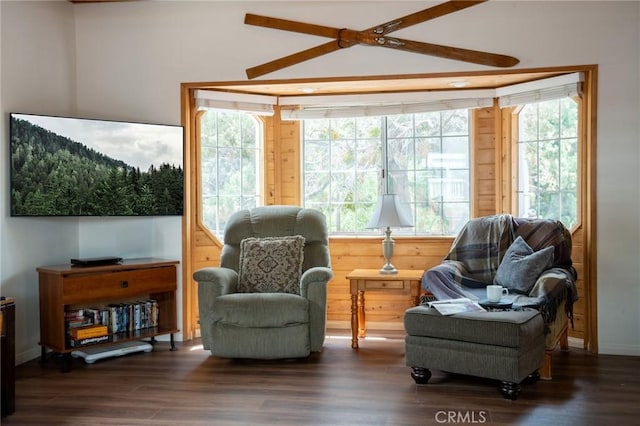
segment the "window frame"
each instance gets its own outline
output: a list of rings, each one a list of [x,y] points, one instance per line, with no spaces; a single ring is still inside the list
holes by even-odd
[[[202,186],[203,182],[202,175],[202,150],[203,146],[201,137],[202,133],[202,119],[207,110],[198,110],[195,115],[194,150],[194,164],[196,167],[197,178],[196,193],[196,218],[198,226],[212,239],[221,247],[223,243],[223,235],[219,235],[206,224],[204,218],[204,208],[203,206],[204,198]],[[257,122],[260,127],[259,132],[261,132],[259,153],[258,155],[259,165],[260,191],[257,205],[264,205],[266,189],[266,147],[267,121],[264,116],[244,112],[252,117]]]
[[[398,193],[392,189],[393,174],[401,173],[436,172],[441,174],[448,169],[442,168],[417,168],[414,160],[412,168],[394,170],[390,169],[389,158],[390,144],[397,140],[404,139],[411,139],[414,149],[417,142],[422,139],[438,139],[440,148],[442,150],[447,138],[466,138],[466,169],[455,169],[455,171],[466,171],[467,175],[466,185],[467,189],[466,200],[458,201],[444,200],[441,195],[435,204],[440,208],[452,203],[463,205],[467,207],[464,223],[472,217],[474,212],[473,175],[474,126],[473,122],[475,115],[472,107],[424,112],[439,114],[438,122],[439,128],[437,134],[426,136],[413,135],[403,138],[396,137],[389,139],[388,134],[391,118],[395,114],[376,117],[380,120],[380,154],[381,168],[378,172],[378,195],[382,193]],[[458,135],[447,135],[442,130],[442,124],[443,114],[449,111],[466,111],[466,133]],[[305,191],[306,173],[304,168],[305,162],[305,119],[300,121],[300,161],[301,189],[300,204],[305,206]],[[441,237],[450,238],[455,237],[459,231],[459,229],[449,233],[432,233],[416,231],[412,228],[395,229],[394,235],[410,238],[437,238]],[[364,237],[379,234],[379,230],[369,229],[352,231],[330,231],[329,236],[334,237]],[[416,216],[416,210],[421,203],[412,198],[408,204],[415,224]],[[415,117],[422,113],[414,112],[401,115],[409,116],[412,123],[412,131],[415,132]],[[446,221],[451,218],[441,213],[436,216],[442,221]],[[367,203],[359,204],[375,206],[376,198]],[[367,117],[351,117],[355,120]],[[414,190],[418,183],[414,179]],[[329,204],[334,204],[330,199]]]
[[[508,177],[510,183],[508,192],[509,196],[508,212],[517,215],[519,210],[518,180],[519,172],[519,115],[526,104],[509,107],[502,108],[503,112],[509,116],[511,129],[508,141],[510,149],[509,148],[510,165]],[[583,173],[583,156],[585,140],[584,121],[585,113],[583,96],[579,95],[570,97],[576,103],[577,111],[577,160],[576,205],[576,223],[568,229],[573,232],[582,226],[584,214],[583,213],[584,204],[583,193],[583,188],[585,184],[585,177]]]

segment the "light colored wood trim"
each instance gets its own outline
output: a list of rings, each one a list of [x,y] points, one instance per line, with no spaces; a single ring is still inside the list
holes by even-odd
[[[193,97],[189,95],[191,92],[187,86],[183,84],[181,87],[181,120],[184,131],[184,163],[183,167],[184,173],[184,210],[182,220],[182,332],[184,340],[189,340],[193,338],[193,328],[191,322],[191,313],[194,311],[193,300],[192,270],[190,261],[192,252],[192,226],[191,215],[193,195],[191,190],[195,181],[193,174],[195,172],[194,168],[195,163],[192,158],[192,150],[190,142],[193,138],[193,130],[191,118],[191,113],[194,109],[191,104]]]
[[[505,112],[509,114],[508,125],[509,133],[505,140],[508,148],[508,161],[505,162],[505,165],[508,169],[508,179],[506,179],[505,184],[508,185],[508,203],[505,203],[507,209],[506,212],[513,213],[518,213],[518,197],[516,196],[518,188],[518,178],[519,168],[518,159],[519,155],[517,142],[519,130],[519,114],[524,106],[513,107],[505,108]]]
[[[453,80],[464,79],[470,83],[465,89],[480,88],[492,88],[569,73],[583,71],[594,65],[577,65],[571,66],[473,71],[367,76],[347,76],[316,78],[305,78],[274,80],[250,80],[217,82],[209,81],[182,83],[192,88],[225,90],[275,95],[277,96],[300,95],[300,87],[312,85],[317,89],[312,95],[323,94],[367,93],[402,92],[420,90],[453,90],[448,84]]]
[[[584,269],[587,292],[585,347],[592,353],[598,353],[597,304],[597,87],[598,67],[595,66],[585,72],[585,79],[583,86],[585,95],[583,100],[585,104],[584,129],[585,133],[585,153],[583,162],[587,187],[584,193],[583,207],[585,216],[584,221],[584,256],[585,262]]]
[[[478,207],[480,203],[477,200],[478,175],[477,171],[477,154],[478,146],[477,142],[479,138],[479,126],[476,124],[480,117],[478,109],[473,109],[469,117],[469,173],[470,177],[469,184],[469,191],[470,213],[472,218],[478,216]]]

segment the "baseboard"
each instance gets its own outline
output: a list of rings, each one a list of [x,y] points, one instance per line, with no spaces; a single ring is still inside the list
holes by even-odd
[[[166,334],[162,335],[156,336],[156,340],[158,341],[165,342],[169,342],[170,340],[170,336],[169,334]],[[184,340],[183,333],[181,332],[177,332],[179,333],[174,333],[174,342],[183,342]]]
[[[15,354],[15,364],[16,366],[27,362],[40,357],[41,355],[41,349],[39,345],[35,348],[29,349],[29,350],[18,353]]]
[[[584,348],[584,343],[583,339],[579,338],[572,337],[568,337],[568,343],[569,347],[577,348],[582,349]]]
[[[346,321],[332,321],[328,320],[326,323],[326,327],[330,329],[341,330],[350,330],[350,322]]]
[[[404,324],[400,322],[375,322],[371,321],[366,323],[366,328],[369,330],[383,330],[404,331]],[[351,323],[348,321],[327,321],[327,328],[334,329],[344,329],[351,330]]]
[[[607,344],[603,344],[602,342],[599,342],[598,354],[603,355],[610,355],[633,356],[640,356],[640,346],[636,345]]]

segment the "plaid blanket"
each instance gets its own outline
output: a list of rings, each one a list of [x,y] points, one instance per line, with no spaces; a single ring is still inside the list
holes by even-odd
[[[536,251],[549,246],[554,246],[554,262],[551,268],[543,272],[528,295],[510,294],[503,299],[512,303],[516,307],[534,307],[540,311],[545,323],[554,322],[557,312],[557,307],[564,299],[566,312],[573,325],[573,305],[578,297],[575,282],[577,275],[571,260],[571,233],[557,220],[516,218],[510,215],[503,214],[483,217],[470,220],[455,239],[449,252],[440,265],[425,271],[422,278],[422,287],[433,294],[439,300],[466,297],[477,300],[486,298],[486,286],[492,283],[499,265],[507,249],[519,235]]]

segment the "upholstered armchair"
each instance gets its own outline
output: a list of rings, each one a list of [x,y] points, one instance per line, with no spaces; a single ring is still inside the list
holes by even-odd
[[[545,324],[545,358],[539,372],[542,379],[551,379],[551,355],[558,343],[564,351],[568,349],[568,323],[572,320],[573,304],[578,298],[575,283],[577,275],[572,265],[571,254],[572,244],[571,235],[561,222],[554,220],[519,218],[503,214],[472,219],[463,228],[452,244],[450,251],[441,264],[424,272],[422,287],[439,300],[466,297],[478,300],[486,299],[486,285],[495,283],[509,288],[509,295],[503,297],[503,301],[512,303],[515,309],[525,307],[539,309]]]
[[[278,359],[307,357],[312,352],[321,352],[325,338],[327,285],[332,276],[325,216],[316,210],[290,206],[265,206],[237,212],[229,220],[225,229],[224,240],[219,267],[208,267],[196,271],[193,276],[198,283],[198,306],[203,347],[216,356],[230,358]]]

